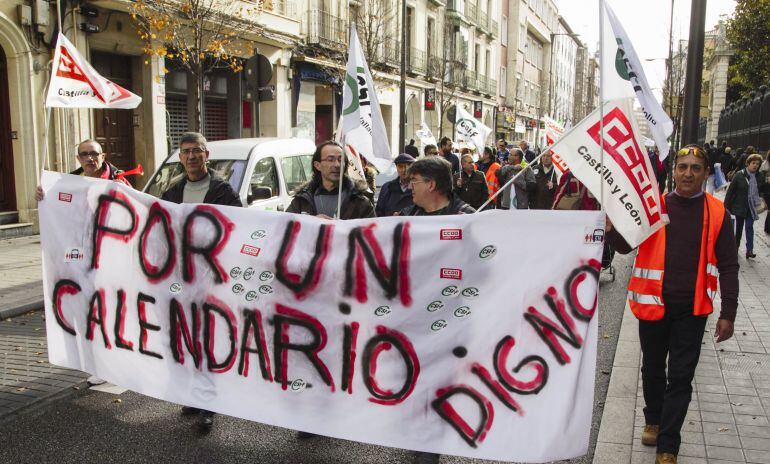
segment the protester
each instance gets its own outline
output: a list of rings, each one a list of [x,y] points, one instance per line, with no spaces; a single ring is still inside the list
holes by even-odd
[[[423,150],[424,154],[425,157],[436,156],[438,155],[438,150],[436,146],[432,144],[429,144],[425,146]]]
[[[454,175],[458,174],[460,170],[460,166],[459,157],[453,153],[453,145],[451,139],[445,136],[441,138],[439,145],[440,151],[440,155],[446,160],[451,163],[452,169],[452,174]]]
[[[215,175],[207,166],[209,154],[207,147],[207,141],[202,134],[194,132],[187,132],[182,135],[179,144],[179,159],[185,171],[185,175],[162,194],[161,199],[176,203],[201,203],[242,207],[242,203],[239,196],[233,189],[229,183]],[[197,424],[200,430],[206,432],[213,427],[213,412],[189,406],[182,406],[182,415],[198,414]]]
[[[431,157],[418,160],[410,166],[408,171],[413,200],[413,205],[402,210],[399,214],[403,216],[425,216],[463,214],[475,213],[474,209],[459,198],[453,193],[451,167],[447,160],[437,157]]]
[[[724,205],[736,217],[736,230],[735,235],[736,245],[739,249],[742,236],[742,230],[745,225],[746,239],[746,259],[757,257],[753,252],[754,238],[753,224],[758,218],[760,206],[762,202],[761,195],[766,189],[764,176],[759,175],[758,171],[762,161],[761,155],[753,153],[747,157],[746,166],[735,174],[725,196]],[[754,147],[749,147],[752,152]]]
[[[347,175],[347,163],[344,158],[342,146],[333,141],[326,141],[317,146],[312,159],[313,174],[311,180],[298,190],[286,211],[290,213],[314,215],[326,219],[337,217],[341,219],[351,219],[375,217],[374,208],[370,200],[366,195],[366,185],[356,184]],[[340,190],[340,182],[342,182],[342,196],[339,214],[337,210]]]
[[[111,164],[105,161],[105,155],[100,144],[92,139],[87,139],[78,144],[76,156],[81,166],[69,174],[115,181],[126,185],[130,187],[131,185],[125,178],[120,175],[124,172]],[[36,190],[36,200],[41,202],[44,198],[44,193],[42,187],[38,186]],[[103,381],[98,383],[105,383]]]
[[[412,195],[409,186],[408,168],[416,159],[408,154],[401,154],[393,160],[398,174],[397,177],[385,183],[382,187],[380,191],[376,206],[376,216],[392,216],[408,206],[412,205]]]
[[[415,145],[415,141],[414,139],[410,139],[409,143],[404,147],[404,153],[405,153],[411,156],[415,159],[419,157],[419,151],[417,147]]]
[[[538,163],[532,166],[532,171],[535,177],[536,189],[530,202],[530,207],[533,209],[550,210],[552,206],[557,186],[556,175],[556,171],[552,161],[552,155],[549,149],[543,155]]]
[[[760,174],[765,180],[765,187],[764,192],[760,192],[765,202],[766,206],[770,207],[770,151],[769,149],[762,164],[760,167]],[[764,226],[764,230],[765,234],[770,234],[770,211],[766,215]]]
[[[675,154],[673,175],[677,190],[664,196],[670,223],[653,234],[640,245],[629,285],[628,304],[639,321],[639,336],[643,358],[641,368],[646,422],[641,439],[644,445],[657,447],[657,463],[676,463],[681,441],[680,431],[686,416],[692,393],[692,382],[699,357],[707,317],[713,310],[713,297],[717,291],[717,269],[721,298],[721,310],[715,333],[717,343],[732,337],[738,299],[738,268],[737,252],[729,214],[720,201],[702,190],[708,171],[708,158],[704,150],[696,145],[688,145]],[[631,248],[607,221],[607,239],[619,253],[629,253]]]
[[[480,207],[488,198],[489,193],[486,180],[484,173],[475,169],[472,155],[468,153],[461,156],[461,162],[462,170],[456,181],[457,193],[458,197],[478,211]]]
[[[496,158],[499,163],[507,163],[509,155],[509,151],[507,148],[507,143],[504,138],[497,141],[497,147]]]
[[[732,148],[728,146],[725,146],[723,155],[720,161],[722,170],[726,179],[730,171],[730,168],[733,162]]]
[[[486,179],[488,192],[490,197],[494,195],[499,188],[499,184],[496,172],[501,166],[495,159],[493,155],[493,148],[486,146],[483,151],[481,158],[476,164],[476,168],[480,171],[484,173]],[[487,208],[494,207],[494,202],[491,202]]]
[[[503,193],[500,205],[501,209],[529,209],[529,192],[534,192],[536,188],[535,176],[531,170],[527,169],[522,175],[517,177],[512,184],[507,187]],[[501,188],[513,177],[528,165],[523,159],[523,154],[521,150],[515,149],[510,152],[508,165],[504,166],[497,171],[498,180]]]
[[[370,201],[374,201],[374,195],[376,191],[376,179],[377,171],[371,164],[367,162],[366,158],[360,157],[361,164],[364,171],[364,178],[366,183],[367,189],[364,193]]]
[[[519,147],[523,154],[524,159],[527,163],[531,163],[537,156],[535,152],[531,150],[528,142],[524,140],[519,142]]]

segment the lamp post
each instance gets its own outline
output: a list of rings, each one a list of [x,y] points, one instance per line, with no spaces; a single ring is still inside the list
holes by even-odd
[[[399,103],[400,108],[399,117],[399,131],[398,154],[403,153],[405,144],[405,119],[406,89],[405,85],[406,77],[406,56],[407,44],[406,40],[407,32],[406,26],[407,14],[406,0],[401,0],[401,49],[400,72]]]

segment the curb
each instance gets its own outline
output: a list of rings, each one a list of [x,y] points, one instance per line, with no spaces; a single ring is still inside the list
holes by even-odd
[[[41,297],[41,299],[16,306],[5,308],[0,309],[0,320],[16,317],[28,312],[33,311],[37,311],[43,308],[44,304],[44,301]]]
[[[89,385],[86,379],[79,382],[63,388],[61,390],[53,392],[46,396],[36,399],[29,403],[24,404],[18,408],[1,415],[0,416],[0,424],[8,423],[19,416],[39,411],[43,407],[51,403],[80,393],[89,392]]]

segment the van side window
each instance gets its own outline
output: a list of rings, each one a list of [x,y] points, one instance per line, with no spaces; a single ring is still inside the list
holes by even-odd
[[[267,157],[258,161],[255,166],[250,182],[248,194],[248,202],[251,203],[258,200],[262,200],[278,196],[280,193],[278,179],[275,162],[272,157]]]
[[[282,168],[286,184],[286,187],[289,195],[293,196],[299,188],[309,180],[312,175],[312,155],[303,155],[287,157],[281,159]]]

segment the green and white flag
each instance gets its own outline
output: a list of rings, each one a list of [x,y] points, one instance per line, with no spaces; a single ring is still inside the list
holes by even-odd
[[[392,156],[388,142],[386,130],[377,98],[375,85],[364,56],[356,30],[355,23],[351,23],[349,50],[343,94],[342,136],[346,146],[351,148],[352,152],[362,156],[380,172],[387,171],[392,162]]]
[[[455,139],[456,142],[463,142],[475,146],[479,154],[484,148],[486,140],[492,131],[492,129],[486,126],[476,119],[468,112],[462,106],[458,105],[456,110]]]
[[[646,120],[659,151],[661,160],[668,156],[669,146],[667,139],[673,132],[673,122],[663,109],[653,93],[646,78],[642,65],[629,38],[617,17],[606,1],[603,3],[605,11],[602,16],[604,23],[604,42],[602,46],[603,59],[606,70],[601,70],[603,89],[603,98],[605,102],[612,100],[631,97],[636,97],[644,113]]]

